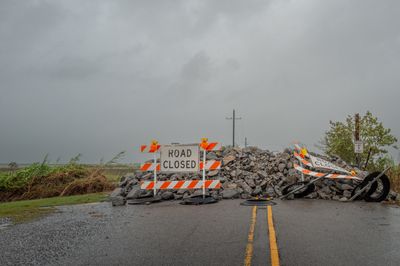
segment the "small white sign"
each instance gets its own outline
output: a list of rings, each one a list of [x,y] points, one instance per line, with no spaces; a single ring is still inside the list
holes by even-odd
[[[331,170],[344,173],[349,174],[349,171],[334,164],[321,158],[310,155],[310,158],[312,163],[314,167],[315,168],[327,170]]]
[[[189,145],[162,145],[160,150],[160,154],[161,160],[160,159],[161,167],[161,172],[195,172],[199,171],[199,144],[191,144]]]
[[[361,141],[354,141],[354,152],[357,153],[363,153],[363,142]]]

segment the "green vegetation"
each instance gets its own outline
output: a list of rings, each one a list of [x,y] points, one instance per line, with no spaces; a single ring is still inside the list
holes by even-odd
[[[7,201],[33,199],[84,194],[108,191],[112,190],[119,180],[119,176],[123,171],[123,174],[134,169],[115,164],[116,162],[124,156],[125,152],[120,152],[109,161],[95,166],[91,166],[79,164],[80,154],[71,159],[69,163],[65,165],[51,165],[47,163],[47,155],[42,163],[36,163],[17,170],[14,164],[12,169],[10,166],[8,171],[0,171],[0,201]]]
[[[391,134],[391,130],[384,127],[382,123],[378,121],[378,118],[373,116],[371,112],[368,111],[360,120],[360,140],[362,140],[364,144],[364,151],[361,155],[361,162],[365,163],[370,152],[368,170],[381,170],[386,166],[392,164],[393,160],[388,155],[388,147],[392,146],[393,148],[397,149],[397,147],[392,145],[397,142],[397,138]],[[335,154],[347,162],[354,165],[356,164],[353,140],[353,134],[355,127],[354,118],[349,115],[344,122],[334,122],[330,121],[330,128],[326,133],[324,138],[321,143],[321,147],[325,153],[331,156]]]
[[[41,199],[17,201],[5,203],[0,203],[0,217],[7,217],[11,218],[14,223],[18,223],[28,221],[33,219],[38,218],[55,211],[54,206],[68,205],[90,203],[104,201],[107,197],[107,193],[93,193],[95,194],[77,195],[73,196],[57,197]]]
[[[74,163],[70,163],[64,166],[49,166],[45,161],[42,163],[35,163],[27,167],[17,170],[6,172],[0,172],[0,191],[13,191],[25,188],[36,178],[39,178],[59,173],[70,173],[76,175],[81,175],[85,174],[86,169],[82,166]]]
[[[391,189],[398,193],[400,193],[400,165],[395,166],[394,164],[390,170],[389,169],[388,176],[390,177],[391,181]]]

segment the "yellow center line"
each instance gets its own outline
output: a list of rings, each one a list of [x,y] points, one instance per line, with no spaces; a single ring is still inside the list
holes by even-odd
[[[251,264],[252,257],[253,253],[253,248],[254,234],[256,221],[257,211],[257,206],[254,206],[252,210],[252,215],[250,227],[248,235],[248,242],[246,248],[246,254],[244,264],[246,266],[250,266]]]
[[[275,230],[274,228],[272,214],[272,208],[271,206],[267,206],[267,210],[268,210],[267,214],[268,218],[268,223],[269,239],[270,245],[271,265],[274,266],[278,266],[280,265],[279,261],[279,257],[278,246],[277,246]]]

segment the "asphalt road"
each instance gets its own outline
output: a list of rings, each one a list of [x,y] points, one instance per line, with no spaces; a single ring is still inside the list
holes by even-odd
[[[266,207],[252,207],[240,206],[240,200],[225,200],[216,204],[203,206],[184,206],[174,201],[149,205],[117,207],[111,207],[109,203],[103,203],[61,207],[58,212],[39,220],[0,229],[0,265],[242,265],[246,262],[256,265],[271,265],[271,242]],[[280,265],[400,265],[400,208],[381,204],[358,202],[350,203],[316,200],[305,200],[277,201],[271,210],[278,248]]]

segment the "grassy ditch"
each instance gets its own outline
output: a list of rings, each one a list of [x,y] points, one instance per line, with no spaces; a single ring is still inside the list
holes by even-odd
[[[55,211],[55,206],[68,205],[90,203],[104,201],[107,197],[107,193],[95,193],[91,194],[49,198],[42,199],[17,201],[4,203],[0,203],[0,218],[8,217],[12,219],[13,223],[19,223],[24,222],[41,217],[54,211]]]

